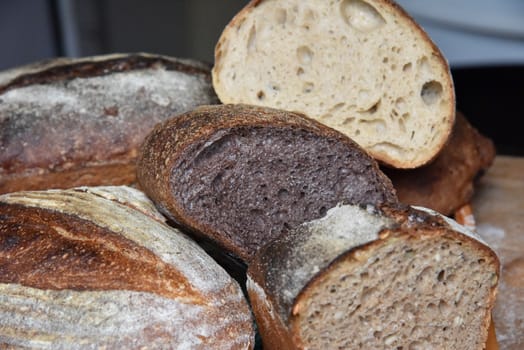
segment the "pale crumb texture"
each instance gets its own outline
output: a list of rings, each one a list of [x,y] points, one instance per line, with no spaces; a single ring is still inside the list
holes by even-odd
[[[340,261],[307,293],[308,297],[301,299],[300,310],[296,322],[299,326],[300,337],[306,349],[395,349],[399,350],[434,349],[482,349],[486,341],[485,323],[492,286],[495,282],[496,271],[482,255],[458,241],[436,237],[427,237],[421,240],[392,240],[371,250],[364,262]]]
[[[452,80],[446,60],[421,28],[399,8],[388,1],[378,0],[291,0],[287,1],[265,0],[254,6],[249,6],[236,16],[225,29],[216,47],[213,74],[213,85],[222,103],[249,103],[301,112],[348,135],[380,161],[398,168],[412,168],[425,164],[434,158],[448,139],[455,117],[455,100]]]

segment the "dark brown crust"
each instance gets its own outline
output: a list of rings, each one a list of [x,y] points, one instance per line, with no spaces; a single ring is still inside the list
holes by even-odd
[[[371,0],[371,2],[379,3],[383,6],[389,8],[389,10],[398,12],[401,17],[408,21],[413,29],[419,32],[425,42],[429,44],[431,48],[431,55],[437,58],[438,60],[448,73],[446,84],[448,89],[451,93],[451,100],[449,104],[449,109],[446,120],[450,121],[446,124],[447,133],[451,134],[455,122],[456,100],[454,85],[449,64],[443,53],[422,27],[398,4],[392,0]],[[222,48],[229,39],[225,32],[236,29],[240,25],[254,8],[260,5],[265,0],[251,0],[248,4],[237,13],[227,25],[224,29],[215,47],[214,56],[215,65],[212,70],[218,70],[222,67],[219,66],[222,55]],[[380,163],[392,167],[401,169],[414,168],[411,164],[394,159],[384,156],[384,159],[376,159]],[[442,150],[450,139],[443,139],[441,144],[435,148]],[[438,151],[434,156],[426,161],[424,164],[428,164],[438,157]]]
[[[495,147],[492,141],[483,135],[471,125],[462,113],[457,112],[456,122],[449,142],[436,159],[432,163],[420,168],[410,170],[392,169],[385,167],[381,168],[393,183],[400,201],[407,204],[421,206],[433,209],[445,215],[451,215],[459,208],[470,201],[474,192],[475,183],[493,163],[496,153]]]
[[[0,203],[0,283],[15,283],[34,288],[57,290],[69,289],[76,290],[130,290],[150,292],[169,298],[183,297],[191,299],[193,303],[204,304],[204,297],[192,288],[188,280],[175,269],[161,260],[150,251],[105,228],[100,227],[89,221],[70,215],[36,207],[26,207],[22,205]]]
[[[311,291],[316,284],[321,283],[325,276],[340,263],[349,260],[355,260],[355,254],[364,252],[382,244],[389,237],[396,237],[402,239],[416,239],[422,236],[441,236],[467,243],[486,257],[487,263],[494,267],[497,272],[497,281],[500,276],[500,262],[494,251],[477,240],[453,230],[443,219],[409,207],[394,207],[383,206],[379,209],[388,217],[394,218],[398,226],[384,229],[379,233],[377,239],[366,244],[354,247],[348,247],[348,250],[334,259],[325,266],[319,266],[320,270],[316,273],[306,282],[290,304],[285,303],[280,292],[286,286],[278,286],[271,282],[269,277],[281,274],[293,274],[293,267],[270,263],[277,254],[286,254],[286,247],[291,248],[294,244],[293,240],[288,240],[288,236],[283,235],[261,250],[250,263],[248,270],[248,277],[264,290],[267,299],[262,300],[259,294],[250,292],[249,296],[258,323],[263,325],[259,329],[265,344],[268,348],[291,349],[301,349],[301,340],[298,336],[298,324],[292,311],[299,307],[303,300],[307,300]],[[491,317],[491,310],[494,305],[497,291],[496,283],[491,289],[484,325],[482,330],[484,339],[486,340]],[[268,305],[273,309],[271,313]]]
[[[192,111],[158,125],[147,137],[140,152],[137,165],[137,179],[140,186],[157,205],[162,212],[179,224],[200,236],[210,238],[221,245],[224,249],[246,260],[250,258],[244,247],[237,246],[226,240],[212,227],[204,224],[185,212],[181,205],[173,197],[173,191],[172,172],[177,162],[182,161],[183,155],[188,147],[205,142],[210,136],[222,130],[229,130],[243,126],[252,127],[279,127],[296,128],[310,131],[323,137],[331,138],[357,149],[367,155],[358,145],[346,136],[311,119],[301,114],[280,110],[239,104],[233,105],[202,106]],[[385,185],[391,183],[380,171],[376,162],[371,162],[372,166]],[[389,186],[383,189],[385,193],[389,193],[392,201],[397,201],[393,188]]]
[[[200,74],[209,80],[209,68],[205,69],[204,63],[199,63],[172,59],[166,57],[140,54],[129,54],[101,61],[96,59],[90,60],[83,60],[78,63],[73,60],[69,63],[52,67],[42,71],[20,75],[6,84],[0,86],[0,95],[11,89],[38,84],[51,84],[55,82],[81,78],[87,78],[125,72],[134,70],[149,69],[159,65],[168,70],[184,72],[190,74]]]
[[[132,185],[135,181],[135,162],[138,148],[149,131],[159,122],[201,104],[210,104],[218,102],[211,85],[209,66],[201,62],[144,54],[97,56],[90,58],[51,61],[45,64],[23,67],[13,70],[12,78],[0,86],[0,107],[5,107],[0,112],[0,193],[53,188],[69,188],[81,185]],[[27,87],[49,88],[50,93],[74,82],[89,85],[89,78],[117,75],[124,80],[128,72],[161,71],[181,73],[190,80],[191,89],[184,86],[175,96],[172,90],[158,91],[162,96],[169,93],[167,102],[158,103],[155,99],[157,91],[140,80],[141,88],[129,93],[124,101],[121,96],[106,95],[108,100],[99,98],[101,93],[91,92],[86,96],[80,87],[72,93],[82,106],[72,105],[65,109],[62,102],[51,104],[41,100],[24,103],[4,104],[1,98],[19,89],[22,95]],[[95,86],[90,84],[88,91],[110,91],[111,79]],[[180,75],[169,75],[162,75],[176,86]],[[118,89],[115,84],[111,89]]]

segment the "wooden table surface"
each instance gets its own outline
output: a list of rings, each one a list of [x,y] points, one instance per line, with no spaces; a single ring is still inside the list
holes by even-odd
[[[501,350],[524,350],[524,344],[524,157],[497,156],[494,163],[487,173],[481,179],[472,202],[478,233],[487,241],[498,254],[501,261],[502,271],[497,300],[493,314],[498,342]]]

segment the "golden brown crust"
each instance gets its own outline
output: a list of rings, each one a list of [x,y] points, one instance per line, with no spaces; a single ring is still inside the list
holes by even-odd
[[[33,288],[59,290],[65,289],[82,290],[130,290],[150,292],[170,298],[184,297],[194,303],[201,304],[205,302],[203,296],[192,288],[187,278],[171,266],[162,261],[150,251],[104,228],[86,220],[73,216],[44,209],[25,207],[21,205],[0,203],[1,230],[0,245],[0,283],[16,283]]]
[[[344,135],[318,122],[298,113],[268,108],[240,104],[236,105],[229,105],[201,106],[194,110],[160,124],[148,135],[141,149],[137,164],[137,178],[139,185],[157,205],[163,213],[179,224],[203,238],[210,238],[229,251],[248,261],[250,256],[245,247],[239,247],[230,240],[225,239],[215,229],[189,214],[186,211],[173,195],[177,179],[172,179],[172,172],[184,159],[184,155],[194,148],[206,142],[212,135],[242,127],[256,128],[261,127],[283,127],[310,131],[323,137],[330,138],[356,149],[367,155],[357,144]],[[370,165],[386,185],[390,185],[389,180],[381,174],[376,163],[372,161]],[[391,186],[383,189],[388,194],[389,198],[396,198]]]
[[[475,182],[491,165],[496,155],[496,151],[492,140],[482,134],[470,124],[462,113],[457,112],[456,123],[453,132],[447,145],[432,163],[416,169],[408,170],[393,169],[385,167],[381,168],[393,183],[400,201],[407,204],[423,206],[433,209],[445,215],[451,215],[459,208],[469,202],[474,192]]]
[[[251,314],[240,287],[196,243],[164,223],[150,201],[139,191],[126,187],[85,188],[81,189],[8,193],[0,197],[0,311],[4,317],[0,318],[0,338],[10,346],[19,347],[62,348],[80,349],[86,344],[99,348],[175,348],[182,347],[198,349],[251,349],[254,344]]]
[[[156,123],[201,104],[217,103],[211,84],[209,67],[199,62],[145,54],[101,56],[68,60],[58,59],[44,64],[24,67],[1,73],[0,83],[0,193],[51,188],[68,188],[81,185],[129,185],[135,181],[135,162],[138,148],[145,136]]]

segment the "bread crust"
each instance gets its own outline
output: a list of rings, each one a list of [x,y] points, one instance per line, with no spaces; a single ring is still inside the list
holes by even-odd
[[[227,251],[247,261],[251,256],[245,247],[238,246],[230,240],[224,237],[212,227],[201,222],[188,213],[173,196],[176,180],[172,178],[173,169],[184,160],[183,156],[190,149],[206,142],[213,135],[223,134],[240,127],[256,128],[261,127],[282,127],[307,130],[326,138],[331,138],[362,151],[362,155],[368,155],[354,142],[344,135],[301,114],[268,108],[245,105],[232,105],[201,106],[190,112],[176,117],[156,126],[146,139],[139,154],[137,166],[137,178],[140,186],[156,204],[163,213],[178,224],[192,232],[201,238],[210,238],[221,246]],[[376,163],[372,161],[370,166],[385,186],[379,190],[387,194],[387,201],[396,202],[396,196],[388,178],[381,173]]]
[[[496,299],[498,279],[500,275],[500,262],[494,251],[477,236],[453,224],[446,218],[435,212],[407,207],[402,208],[382,206],[374,209],[378,214],[394,220],[375,233],[373,238],[368,237],[345,246],[344,251],[330,250],[331,254],[320,256],[316,250],[319,244],[329,246],[329,241],[333,239],[328,231],[319,239],[307,231],[303,232],[295,232],[290,235],[283,235],[258,252],[248,268],[248,293],[264,344],[268,348],[291,349],[303,349],[304,345],[300,336],[298,320],[303,304],[316,297],[311,294],[317,285],[322,284],[325,278],[339,265],[347,262],[367,260],[375,249],[393,239],[416,240],[422,237],[445,237],[462,242],[470,246],[481,254],[496,274],[495,283],[490,287],[489,296],[486,302],[486,315],[482,322],[481,339],[487,339],[492,309]],[[304,247],[311,247],[310,251],[301,252],[300,256],[309,258],[297,258],[297,246]],[[287,276],[287,279],[279,279],[275,276]],[[300,242],[318,242],[313,245]]]
[[[468,122],[467,118],[461,112],[457,112],[457,116],[452,134],[448,143],[433,162],[417,169],[393,169],[386,167],[381,168],[392,181],[400,201],[407,204],[421,206],[433,209],[445,215],[451,215],[458,209],[469,202],[473,195],[476,183],[492,164],[496,154],[496,149],[492,140],[482,134]]]
[[[0,342],[12,346],[76,349],[90,347],[142,348],[149,345],[158,348],[239,349],[252,349],[254,342],[254,333],[250,311],[239,285],[195,243],[178,231],[166,225],[149,200],[139,191],[124,187],[111,187],[12,193],[0,196],[0,292],[2,318],[0,322]]]
[[[135,162],[138,148],[146,135],[156,123],[201,104],[212,104],[218,102],[211,85],[209,65],[201,62],[143,53],[87,57],[78,59],[57,59],[17,68],[0,73],[0,193],[27,190],[54,188],[66,188],[83,185],[129,185],[135,182]]]
[[[422,42],[428,45],[428,54],[432,59],[436,59],[443,73],[441,84],[449,100],[445,107],[446,111],[442,115],[438,124],[440,134],[437,141],[428,149],[420,147],[409,156],[400,156],[384,148],[371,145],[364,145],[358,133],[349,133],[342,127],[332,125],[322,119],[321,115],[314,115],[306,109],[300,111],[318,120],[338,129],[357,141],[379,162],[390,167],[402,169],[412,169],[431,163],[445,146],[454,124],[455,114],[455,98],[454,85],[449,65],[445,57],[423,28],[399,5],[395,2],[390,0],[368,0],[375,6],[383,9],[387,12],[393,12],[413,30],[420,36]],[[221,81],[220,73],[224,64],[224,53],[229,46],[244,45],[232,41],[231,37],[235,35],[246,20],[257,7],[268,2],[263,0],[252,0],[236,14],[224,29],[215,47],[215,64],[212,70],[213,84],[220,99],[223,103],[249,103],[281,108],[296,110],[296,107],[289,107],[284,103],[278,106],[254,101],[247,97],[240,96],[236,92],[232,95]],[[387,144],[393,141],[385,139],[381,142]],[[413,156],[414,152],[425,155]],[[241,84],[241,78],[238,78],[237,84]],[[421,127],[426,128],[425,124],[421,122]],[[345,117],[351,119],[354,115]],[[253,63],[254,70],[257,63]],[[383,116],[384,120],[389,117]]]

